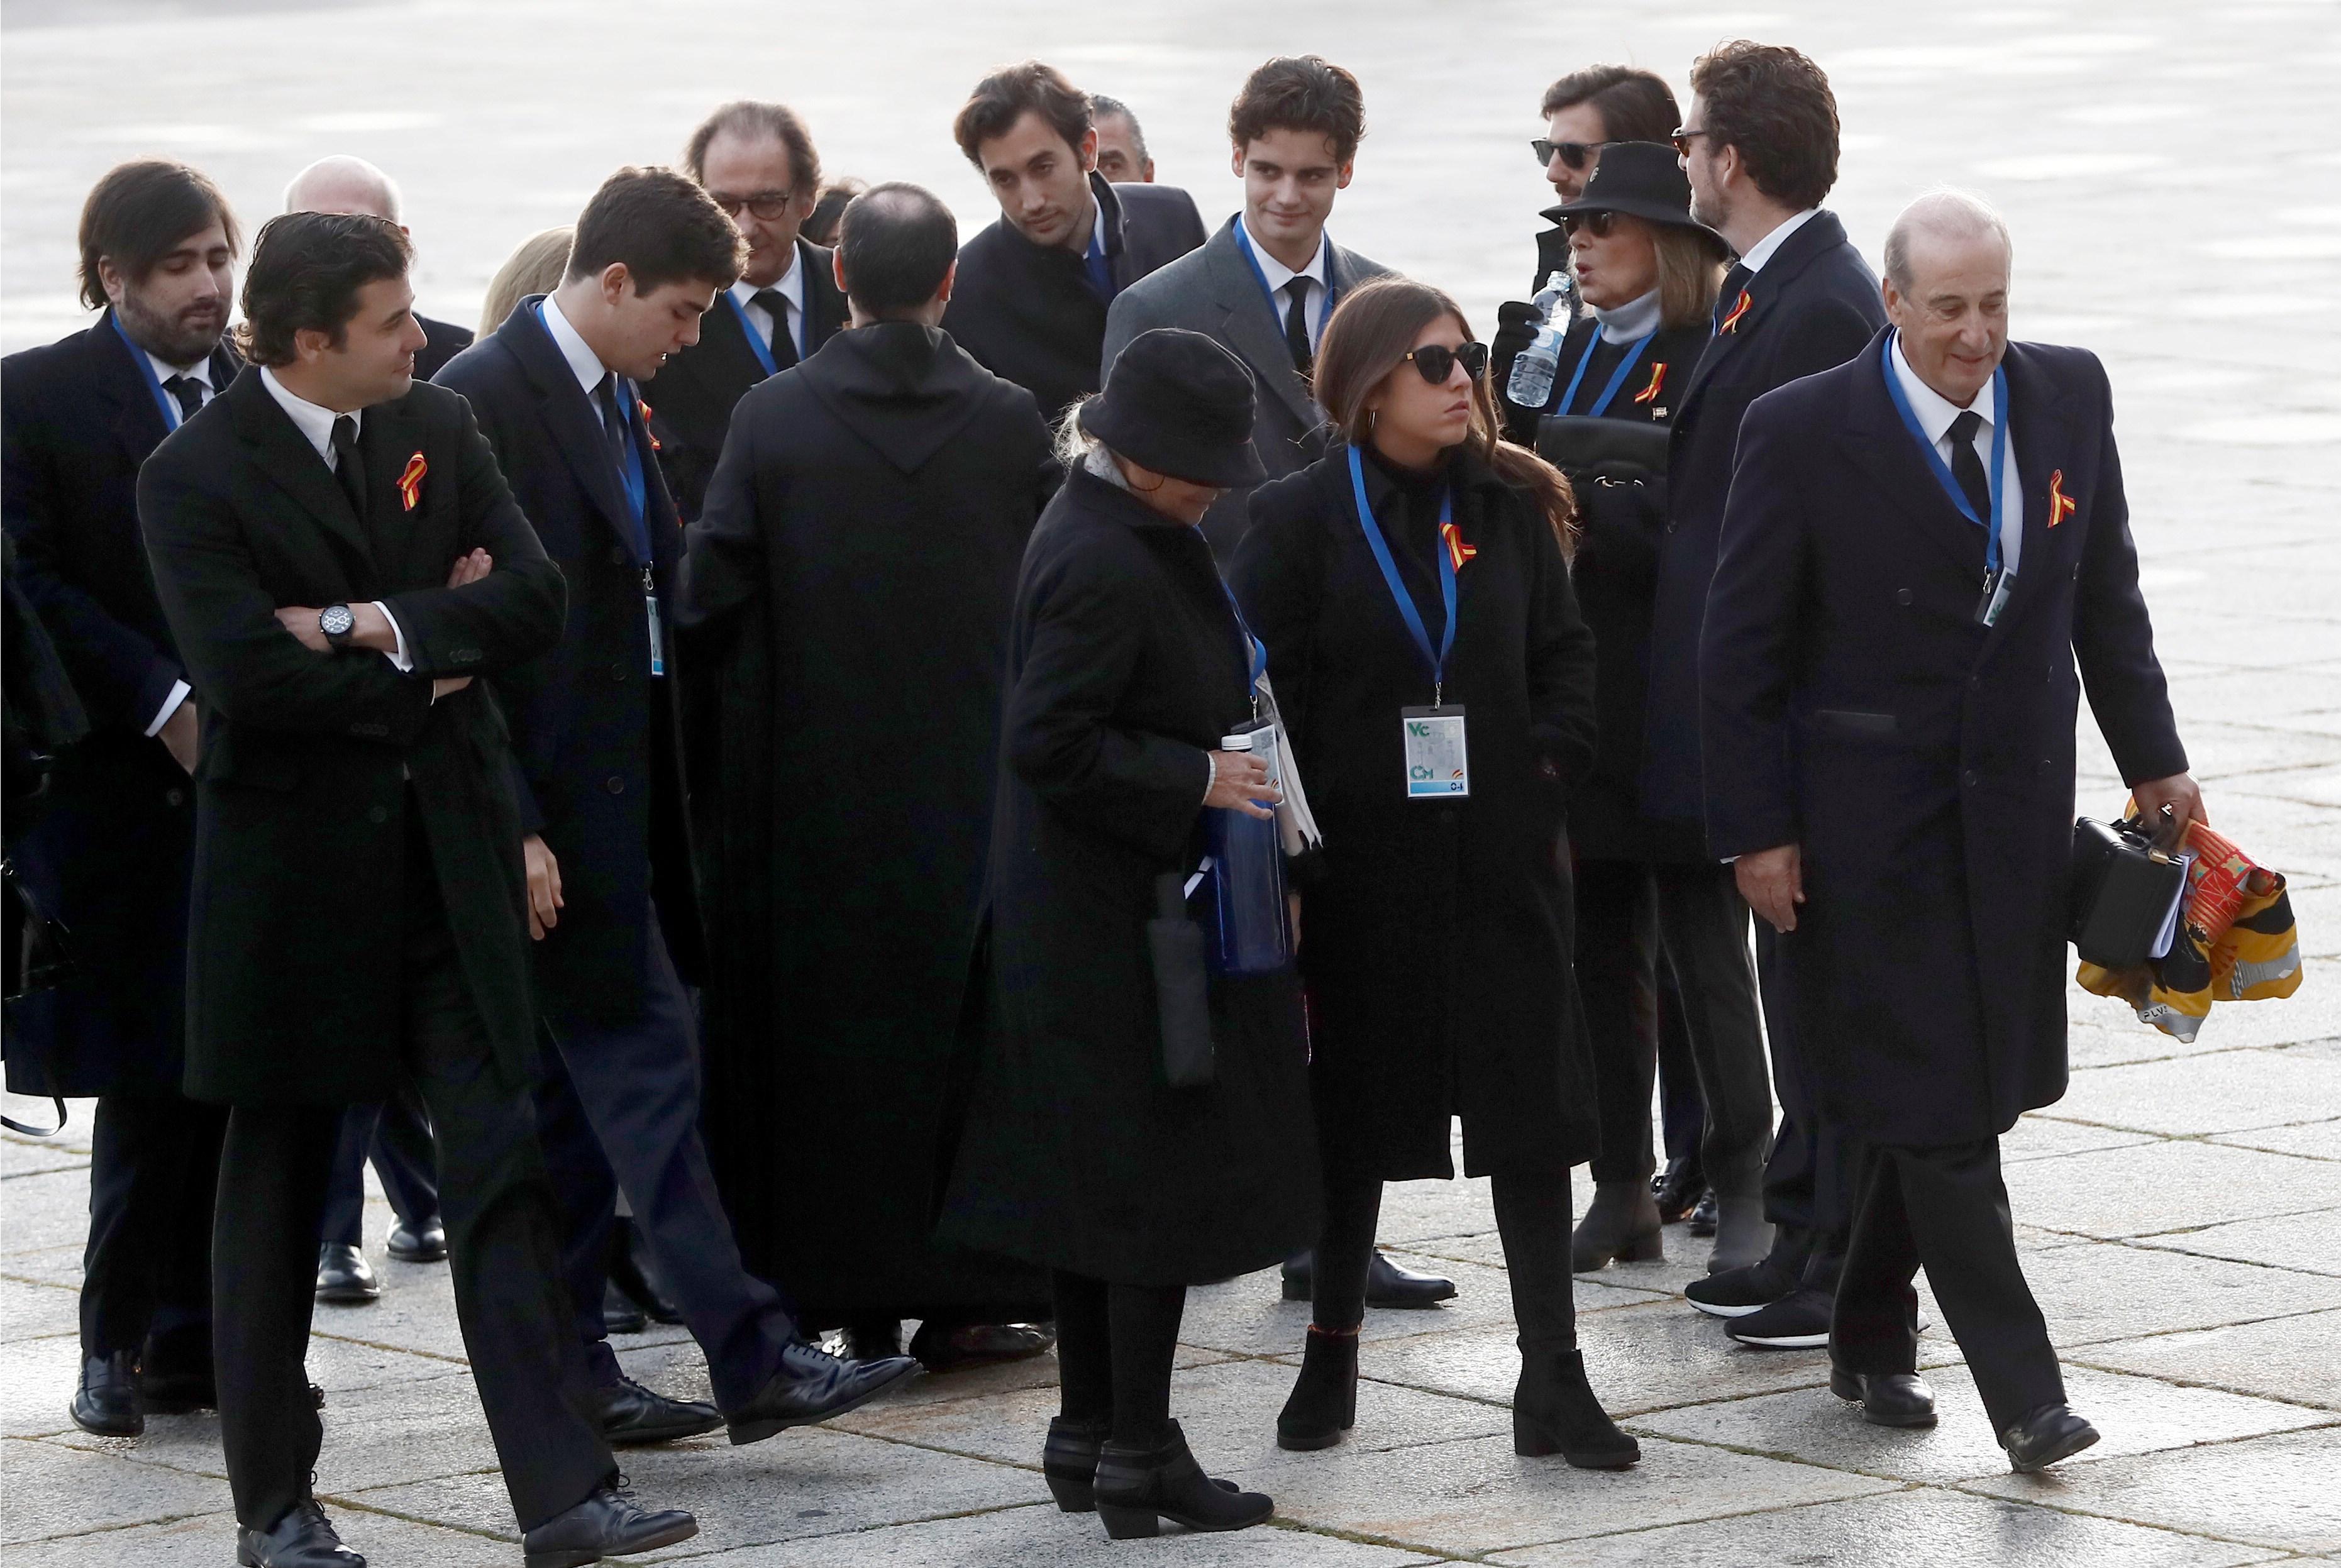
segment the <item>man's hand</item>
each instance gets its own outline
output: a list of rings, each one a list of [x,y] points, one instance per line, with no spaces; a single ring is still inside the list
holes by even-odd
[[[166,748],[174,759],[189,774],[193,773],[199,759],[200,731],[199,717],[194,699],[190,697],[181,701],[155,735]]]
[[[542,941],[548,930],[557,925],[558,910],[563,906],[558,861],[540,835],[530,834],[523,840],[523,852],[526,872],[531,939]]]
[[[1800,845],[1789,844],[1739,856],[1733,866],[1738,891],[1755,912],[1782,933],[1793,931],[1797,927],[1796,906],[1806,901],[1801,881]]]
[[[320,609],[316,607],[290,606],[277,609],[274,613],[278,621],[306,649],[317,653],[329,653],[334,650],[319,626]]]
[[[470,677],[454,678],[435,678],[433,682],[432,701],[435,704],[443,698],[463,690],[471,685],[473,678]]]
[[[1269,781],[1264,761],[1250,753],[1215,751],[1210,753],[1215,773],[1203,802],[1204,806],[1236,809],[1254,818],[1268,819],[1274,816],[1272,806],[1260,806],[1257,801],[1280,802],[1281,792]]]
[[[2131,793],[2141,817],[2150,829],[2157,825],[2161,809],[2167,805],[2171,811],[2176,833],[2182,836],[2190,821],[2200,821],[2207,828],[2209,824],[2198,788],[2189,774],[2183,773],[2135,785]]]
[[[483,549],[475,549],[468,554],[458,559],[451,571],[447,584],[450,589],[465,587],[484,578],[493,569],[493,557]]]

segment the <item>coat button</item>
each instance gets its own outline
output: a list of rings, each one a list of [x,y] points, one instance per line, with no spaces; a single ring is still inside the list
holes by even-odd
[[[1907,588],[1901,588],[1897,590],[1895,596],[1897,604],[1903,606],[1908,606],[1913,603],[1914,596],[1912,590]]]
[[[175,808],[184,804],[185,797],[184,790],[176,787],[166,791],[165,799],[168,806]]]
[[[1972,789],[1979,783],[1979,775],[1976,769],[1970,769],[1963,771],[1961,775],[1961,781],[1964,787]]]
[[[386,823],[389,815],[386,808],[378,805],[370,809],[368,813],[369,820],[374,824],[379,825]]]
[[[629,564],[629,556],[623,548],[613,546],[608,554],[612,564],[622,567]]]
[[[625,781],[622,777],[613,775],[605,779],[605,787],[612,795],[622,795],[625,788]]]
[[[615,681],[623,682],[626,678],[626,670],[624,663],[613,663],[611,670],[611,678]]]

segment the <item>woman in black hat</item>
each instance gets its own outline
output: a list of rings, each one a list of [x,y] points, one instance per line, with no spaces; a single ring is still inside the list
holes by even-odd
[[[1580,198],[1559,208],[1586,314],[1562,343],[1553,395],[1540,411],[1507,404],[1508,423],[1569,473],[1579,500],[1585,534],[1574,569],[1579,598],[1597,638],[1599,745],[1591,776],[1571,792],[1570,836],[1577,864],[1577,961],[1596,1067],[1602,1134],[1592,1203],[1573,1240],[1575,1269],[1662,1256],[1660,1215],[1649,1187],[1655,1161],[1649,1110],[1657,1047],[1651,1001],[1660,951],[1672,968],[1706,1111],[1699,1164],[1717,1202],[1718,1227],[1710,1269],[1757,1262],[1771,1241],[1761,1214],[1760,1171],[1771,1128],[1769,1087],[1747,942],[1748,915],[1728,868],[1711,862],[1697,830],[1640,815],[1639,779],[1655,572],[1666,525],[1665,434],[1713,326],[1724,243],[1689,216],[1689,188],[1671,146],[1625,142],[1609,146]]]
[[[1261,654],[1241,624],[1197,523],[1221,491],[1263,477],[1251,444],[1253,384],[1243,364],[1206,335],[1161,328],[1135,337],[1069,430],[1072,471],[1033,531],[1014,606],[986,927],[966,1017],[987,1020],[980,1072],[941,1226],[946,1238],[1051,1269],[1062,1398],[1043,1454],[1049,1488],[1069,1513],[1096,1507],[1111,1536],[1154,1535],[1161,1517],[1208,1531],[1240,1528],[1267,1519],[1271,1500],[1206,1478],[1169,1414],[1170,1380],[1186,1285],[1267,1267],[1308,1244],[1319,1201],[1298,983],[1290,971],[1210,978],[1209,1007],[1217,1076],[1204,1087],[1168,1086],[1149,934],[1161,878],[1193,874],[1202,858],[1207,808],[1265,816],[1277,798],[1260,760],[1220,747],[1254,717],[1250,692]]]

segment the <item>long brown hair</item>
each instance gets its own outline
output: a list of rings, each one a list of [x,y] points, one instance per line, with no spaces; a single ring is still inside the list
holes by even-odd
[[[1314,367],[1314,393],[1340,433],[1351,444],[1364,446],[1370,441],[1371,417],[1365,406],[1368,397],[1389,376],[1407,368],[1406,357],[1424,330],[1443,318],[1453,317],[1468,340],[1473,335],[1459,304],[1444,292],[1410,278],[1379,277],[1345,293],[1323,332]],[[1565,557],[1573,555],[1578,511],[1569,481],[1559,471],[1535,453],[1502,439],[1488,377],[1483,373],[1473,385],[1471,425],[1462,445],[1487,462],[1502,481],[1529,491],[1551,526]]]
[[[1649,223],[1657,263],[1662,326],[1671,330],[1712,320],[1724,268],[1713,242],[1700,230]]]

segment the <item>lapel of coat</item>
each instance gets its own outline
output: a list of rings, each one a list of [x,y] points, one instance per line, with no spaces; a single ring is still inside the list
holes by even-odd
[[[241,438],[252,448],[254,461],[272,481],[315,521],[338,545],[353,584],[359,592],[371,590],[379,579],[375,559],[364,523],[354,515],[331,469],[276,402],[257,372],[240,376],[229,390],[231,412]]]
[[[699,381],[716,400],[727,406],[763,379],[766,373],[730,300],[720,295],[702,319],[701,339],[693,348],[678,356],[661,371],[662,379],[680,369]]]
[[[432,563],[416,558],[422,540],[420,489],[415,511],[408,511],[399,483],[412,460],[423,454],[424,434],[421,422],[407,414],[401,402],[380,404],[365,412],[360,439],[366,471],[368,513],[365,523],[374,559],[382,571],[382,586],[390,591],[411,586],[437,586]]]
[[[2071,418],[2057,388],[2020,343],[2009,343],[2003,363],[2007,372],[2009,429],[2021,491],[2021,551],[2007,603],[1987,638],[1987,650],[2002,637],[2020,610],[2051,581],[2055,538],[2050,534],[2051,474],[2063,470],[2075,454]],[[2058,494],[2073,499],[2062,484]]]
[[[1250,364],[1260,382],[1286,405],[1304,430],[1314,428],[1322,419],[1310,392],[1295,370],[1282,332],[1273,318],[1259,278],[1240,253],[1234,236],[1233,217],[1203,247],[1205,275],[1214,302],[1224,313],[1220,337]],[[1346,286],[1355,281],[1345,277],[1340,280]]]
[[[496,335],[515,357],[540,396],[539,412],[551,439],[584,493],[621,543],[632,539],[631,514],[617,471],[609,460],[601,419],[535,310],[541,295],[523,300]]]
[[[1823,209],[1787,238],[1761,269],[1745,285],[1750,303],[1731,332],[1715,332],[1691,373],[1679,407],[1685,412],[1723,364],[1758,336],[1777,301],[1814,261],[1846,241],[1843,225],[1834,213]],[[1719,308],[1728,315],[1736,301],[1719,301]]]
[[[135,351],[115,326],[110,309],[86,333],[94,361],[95,384],[115,407],[111,426],[134,465],[142,462],[169,433],[162,412],[148,391]],[[214,385],[224,392],[227,383],[215,379]]]
[[[1839,432],[1839,441],[1914,527],[1965,574],[1979,570],[1984,559],[1979,529],[1952,503],[1895,406],[1886,383],[1883,356],[1886,333],[1882,329],[1854,361],[1855,393],[1846,427]]]

